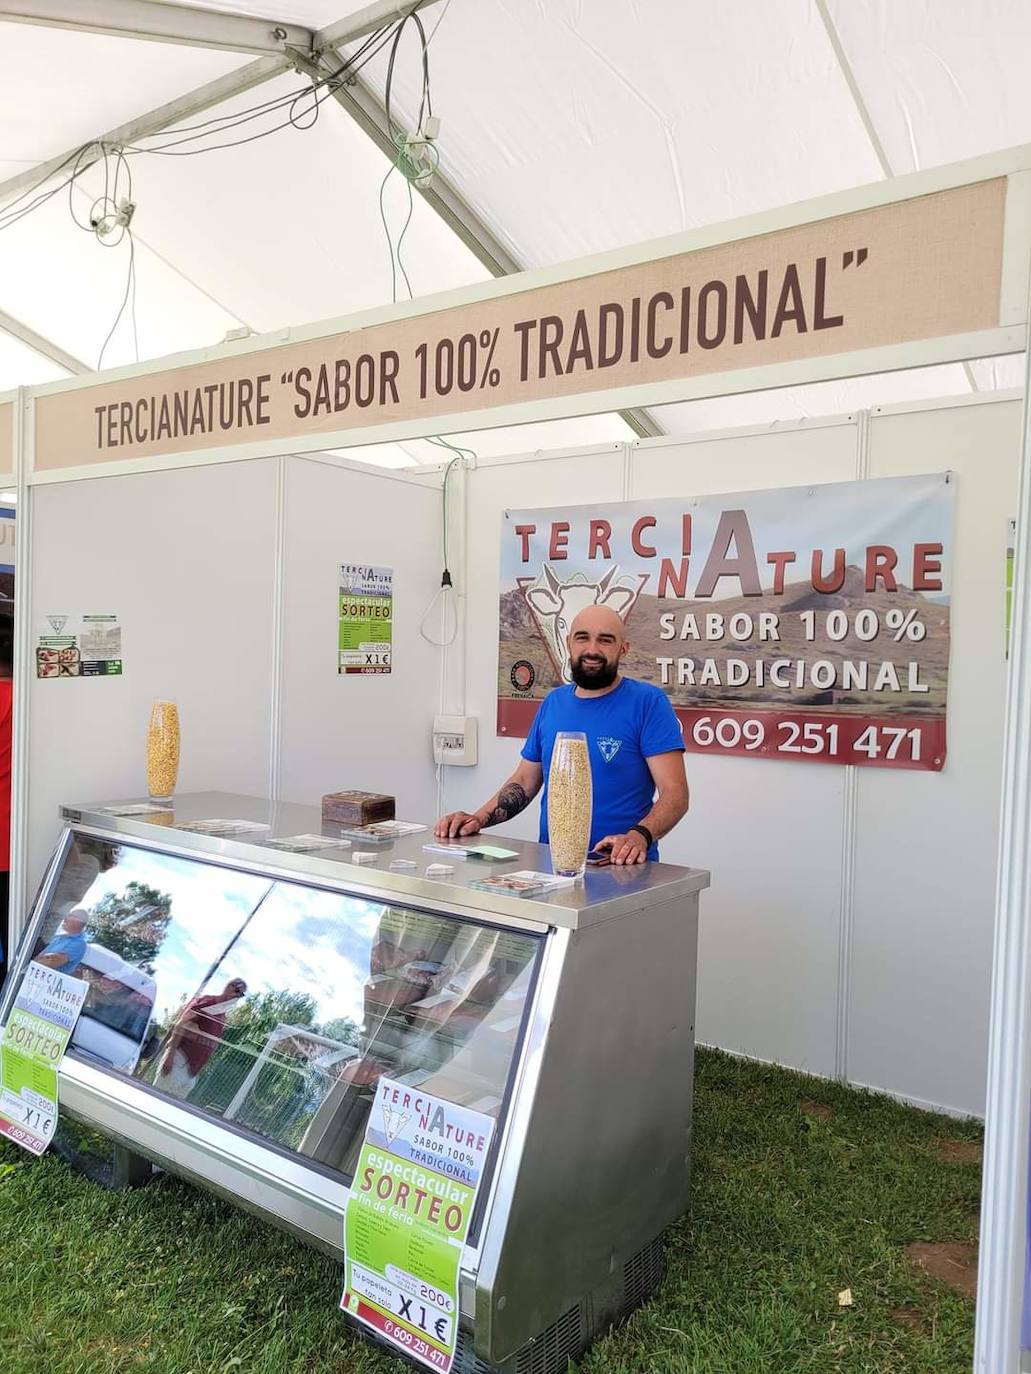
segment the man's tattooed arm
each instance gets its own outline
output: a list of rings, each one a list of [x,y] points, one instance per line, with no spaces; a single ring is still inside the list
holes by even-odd
[[[503,824],[523,811],[538,794],[543,784],[543,771],[540,762],[521,759],[516,769],[494,796],[475,812],[456,811],[440,818],[435,827],[437,837],[455,839],[469,836],[486,827]]]
[[[520,813],[527,807],[531,799],[522,785],[516,782],[508,782],[501,789],[485,823],[486,827],[504,823]]]

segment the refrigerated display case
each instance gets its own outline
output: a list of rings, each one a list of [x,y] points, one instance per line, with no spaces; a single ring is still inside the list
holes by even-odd
[[[649,1295],[661,1275],[662,1231],[686,1209],[689,1183],[698,897],[709,874],[662,864],[590,870],[583,882],[531,899],[473,887],[486,873],[550,869],[547,848],[497,836],[518,858],[502,866],[455,860],[452,872],[432,877],[428,830],[376,848],[373,862],[359,864],[346,846],[294,853],[269,844],[302,835],[340,836],[315,809],[211,792],[178,798],[169,811],[117,816],[100,804],[62,808],[65,825],[30,915],[0,1012],[5,1020],[26,963],[33,957],[89,983],[88,996],[60,1075],[61,1110],[144,1159],[207,1186],[332,1254],[342,1255],[344,1210],[376,1084],[385,1075],[495,1118],[492,1152],[461,1264],[459,1371],[552,1374]],[[261,829],[219,835],[184,828],[216,818],[244,821]]]

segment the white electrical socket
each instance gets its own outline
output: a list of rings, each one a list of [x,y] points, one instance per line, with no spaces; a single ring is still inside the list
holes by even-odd
[[[432,744],[434,761],[442,764],[462,766],[474,766],[477,761],[477,721],[475,717],[457,716],[435,716],[433,724]]]

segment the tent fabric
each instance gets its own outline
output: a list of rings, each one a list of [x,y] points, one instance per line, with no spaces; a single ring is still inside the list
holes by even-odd
[[[715,7],[691,0],[444,0],[426,9],[434,110],[441,118],[440,163],[452,185],[519,263],[537,267],[762,210],[1031,140],[1031,7],[1022,0],[948,0],[900,5],[889,0],[755,0]],[[408,294],[403,278],[392,272],[378,198],[390,164],[337,103],[326,100],[314,129],[288,128],[245,146],[188,157],[133,156],[135,327],[128,309],[103,356],[107,366],[219,343],[231,329],[265,331],[364,310]],[[0,21],[0,179],[16,174],[251,61],[250,55]],[[128,245],[108,248],[72,223],[67,190],[0,235],[0,309],[94,368],[127,287]],[[1023,360],[1006,358],[665,406],[652,415],[669,434],[797,419],[915,398],[960,395],[1021,385]],[[419,296],[486,279],[487,271],[417,194],[403,249],[411,290]],[[623,441],[632,431],[614,414],[465,437],[480,453]],[[362,7],[353,0],[303,0],[290,4],[206,0],[203,7],[320,27]],[[0,390],[64,376],[60,367],[0,334]],[[392,101],[396,119],[412,127],[422,78],[416,43],[406,34],[396,64]],[[408,441],[359,454],[391,466],[441,461],[435,445]],[[289,73],[211,110],[209,118],[306,87],[305,78]],[[396,172],[386,184],[385,209],[395,242],[409,212],[406,186]],[[71,193],[80,220],[104,186],[98,166]],[[361,73],[382,99],[387,62],[383,52]]]

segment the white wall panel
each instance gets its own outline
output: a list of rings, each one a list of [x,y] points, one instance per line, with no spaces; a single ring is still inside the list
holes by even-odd
[[[268,771],[269,707],[272,664],[271,622],[275,517],[274,464],[245,462],[34,487],[32,495],[31,599],[34,635],[44,613],[117,613],[122,622],[124,669],[123,677],[31,681],[29,750],[29,884],[36,883],[59,828],[59,804],[146,793],[145,738],[152,700],[169,697],[178,703],[183,733],[179,791],[218,789],[263,795]]]
[[[662,846],[663,858],[712,870],[712,885],[701,904],[697,1036],[705,1042],[827,1076],[835,1072],[844,770],[775,760],[756,761],[688,754],[692,804],[688,816]],[[856,475],[858,437],[855,423],[844,422],[799,429],[707,439],[691,443],[659,441],[640,444],[633,457],[631,498],[690,496],[851,479]]]
[[[1004,570],[1008,519],[1016,514],[1021,409],[1019,400],[877,415],[871,419],[869,476],[878,477],[952,469],[956,474],[956,552],[952,597],[952,633],[948,709],[948,759],[942,774],[859,769],[852,992],[848,1057],[850,1079],[963,1112],[983,1113],[996,867],[1006,660],[1004,654]]]
[[[286,480],[283,641],[279,793],[282,799],[314,805],[329,791],[358,788],[395,794],[399,819],[430,820],[436,807],[430,733],[439,693],[440,651],[421,638],[417,627],[440,581],[440,491],[402,480],[294,457],[289,461]],[[390,675],[340,676],[337,672],[337,594],[339,565],[353,560],[394,569],[393,671]]]
[[[623,496],[624,446],[609,445],[594,451],[551,455],[547,458],[484,465],[468,475],[467,562],[466,711],[479,719],[479,764],[473,768],[445,768],[444,802],[448,810],[460,808],[471,810],[483,804],[515,768],[523,741],[496,737],[499,577],[499,530],[505,509],[577,504],[590,500],[615,501]],[[538,808],[537,803],[504,829],[507,833],[537,839]]]

